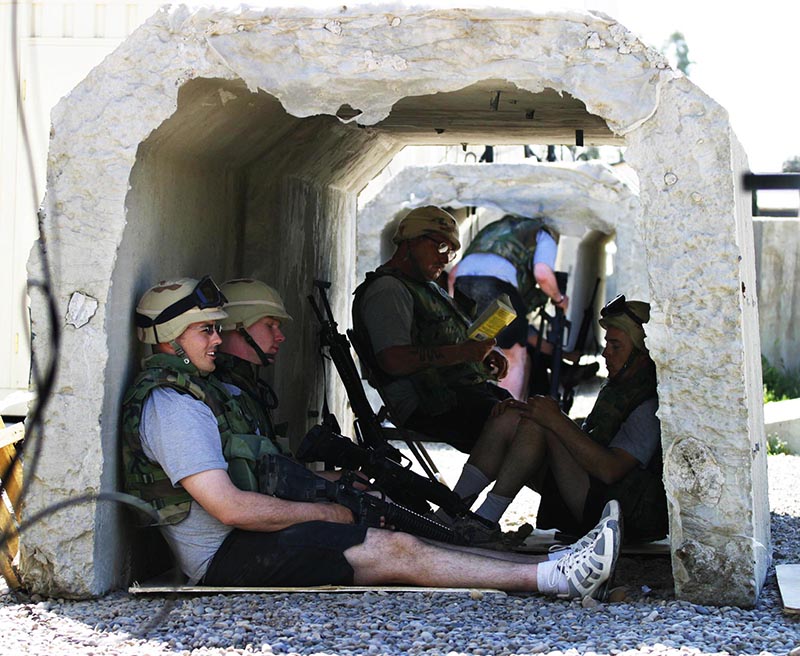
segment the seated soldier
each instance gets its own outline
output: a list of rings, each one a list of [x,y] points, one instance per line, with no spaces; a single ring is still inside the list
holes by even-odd
[[[352,309],[354,331],[369,353],[371,367],[394,422],[450,444],[464,453],[471,452],[495,404],[511,395],[505,390],[488,382],[493,377],[502,378],[508,362],[492,340],[478,341],[467,338],[468,317],[435,281],[460,248],[457,224],[451,215],[437,206],[415,208],[400,221],[393,239],[397,249],[389,261],[368,275],[356,291]]]
[[[452,549],[399,532],[356,525],[351,511],[339,504],[294,502],[261,494],[254,461],[259,453],[278,451],[269,436],[256,434],[257,428],[240,403],[214,375],[220,340],[218,322],[228,317],[222,308],[225,298],[208,276],[199,281],[187,278],[159,283],[144,294],[135,310],[138,339],[153,346],[155,353],[144,361],[144,368],[125,397],[123,411],[126,490],[148,502],[157,513],[156,524],[164,534],[190,584],[259,586],[356,585],[402,584],[441,587],[485,587],[534,592],[570,598],[601,597],[615,566],[620,541],[619,516],[611,503],[600,522],[563,557],[515,559]]]
[[[456,221],[449,213],[435,206],[415,208],[402,219],[392,240],[397,246],[392,258],[373,273],[357,288],[353,305],[353,325],[360,342],[366,346],[375,383],[381,390],[395,424],[420,432],[433,441],[443,441],[470,455],[453,490],[469,505],[496,477],[512,444],[530,425],[513,412],[493,413],[494,406],[511,395],[490,381],[492,365],[501,378],[507,361],[494,347],[493,339],[482,342],[467,338],[468,318],[435,281],[460,246]],[[496,485],[473,516],[457,519],[455,529],[473,544],[503,547],[503,540],[498,522],[514,497],[495,494]],[[441,510],[436,513],[439,520],[448,523],[451,519]]]
[[[601,389],[592,411],[580,427],[561,411],[553,399],[542,396],[533,397],[526,403],[511,401],[499,405],[496,410],[499,415],[511,408],[521,410],[524,421],[534,428],[512,444],[504,465],[497,473],[496,493],[513,497],[525,483],[541,493],[542,497],[537,518],[537,528],[556,528],[569,535],[580,535],[585,527],[594,525],[608,499],[619,500],[625,519],[625,538],[632,542],[664,538],[668,530],[666,498],[663,483],[660,424],[656,414],[658,407],[655,366],[645,345],[644,324],[649,321],[649,304],[638,301],[626,301],[625,296],[618,296],[601,310],[600,324],[606,331],[606,346],[602,353],[610,376]],[[524,469],[511,463],[526,462]]]
[[[260,434],[273,436],[282,443],[286,443],[283,427],[274,425],[271,413],[278,405],[278,400],[273,390],[259,374],[263,369],[273,363],[285,338],[281,324],[292,320],[276,290],[262,282],[252,279],[236,279],[228,281],[221,286],[221,291],[226,298],[225,311],[228,316],[222,323],[221,343],[217,353],[215,376],[224,383],[230,392],[237,396],[253,420]]]

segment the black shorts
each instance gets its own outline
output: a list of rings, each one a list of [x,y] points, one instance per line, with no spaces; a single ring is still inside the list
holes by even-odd
[[[284,587],[330,585],[352,585],[354,572],[344,556],[346,550],[363,542],[368,528],[364,525],[352,525],[318,521],[297,524],[276,532],[254,532],[235,529],[229,534],[215,554],[202,581],[202,585],[215,586],[239,586]]]
[[[514,344],[527,345],[528,330],[527,309],[520,293],[516,287],[507,282],[492,276],[457,276],[454,288],[476,302],[476,314],[480,313],[493,301],[503,293],[507,293],[518,316],[497,335],[497,345],[503,349],[511,348]]]
[[[498,402],[511,396],[505,389],[488,383],[480,384],[456,389],[457,403],[454,408],[440,415],[432,416],[422,412],[418,409],[405,421],[405,426],[430,437],[432,441],[447,443],[464,453],[470,453],[490,415],[491,410]]]

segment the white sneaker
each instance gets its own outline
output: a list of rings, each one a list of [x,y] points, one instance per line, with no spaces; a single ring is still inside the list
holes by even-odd
[[[557,594],[562,598],[582,598],[590,596],[601,601],[605,599],[608,582],[612,577],[618,556],[621,542],[619,520],[608,518],[602,525],[591,543],[582,549],[576,550],[557,561],[552,576],[566,576],[568,592]]]
[[[565,557],[570,554],[583,549],[593,543],[605,523],[610,520],[614,520],[618,522],[621,529],[621,510],[618,500],[612,499],[606,503],[597,524],[588,532],[582,537],[572,544],[566,545],[557,544],[550,547],[549,553],[556,553],[563,551],[560,558]]]

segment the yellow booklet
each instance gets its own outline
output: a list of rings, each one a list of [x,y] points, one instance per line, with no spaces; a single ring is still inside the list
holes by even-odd
[[[502,294],[491,303],[473,322],[468,329],[468,338],[479,341],[483,341],[494,338],[498,333],[515,319],[517,315],[507,294]]]

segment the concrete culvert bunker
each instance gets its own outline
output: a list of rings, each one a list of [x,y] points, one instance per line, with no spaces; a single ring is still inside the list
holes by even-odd
[[[321,404],[322,376],[316,353],[316,326],[303,300],[315,276],[334,280],[334,313],[347,318],[355,277],[356,194],[407,143],[572,143],[581,128],[586,144],[622,144],[640,180],[640,234],[652,308],[648,344],[658,371],[666,471],[685,450],[672,445],[689,437],[713,456],[721,490],[713,505],[694,493],[704,463],[667,476],[676,595],[694,602],[750,606],[757,599],[768,565],[769,531],[752,227],[749,206],[738,185],[747,161],[722,108],[611,18],[597,14],[537,14],[499,10],[402,10],[374,7],[350,10],[162,10],[121,45],[54,109],[43,225],[60,318],[75,291],[99,302],[87,324],[65,326],[60,352],[49,352],[46,303],[34,294],[32,307],[35,359],[58,358],[58,377],[37,442],[42,451],[36,467],[27,462],[29,517],[61,499],[119,488],[118,420],[121,397],[138,359],[131,322],[135,298],[154,281],[178,274],[263,277],[281,291],[296,322],[285,358],[293,364],[276,368],[276,389],[296,437]],[[47,516],[22,536],[22,572],[32,591],[76,597],[96,595],[126,584],[130,573],[121,507],[87,502]],[[335,412],[345,409],[341,390],[332,399]],[[30,275],[37,278],[42,264],[34,258]]]

